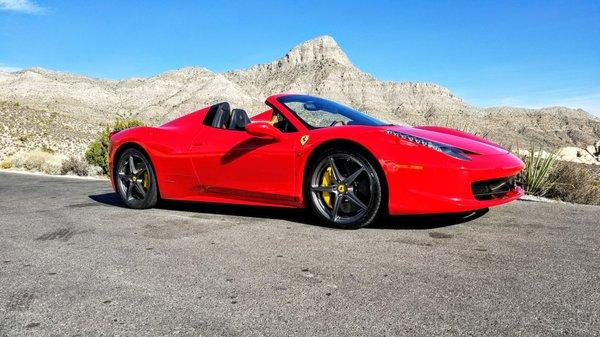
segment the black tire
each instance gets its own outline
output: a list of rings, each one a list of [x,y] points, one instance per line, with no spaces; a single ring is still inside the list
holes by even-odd
[[[305,201],[307,205],[320,221],[332,226],[344,229],[357,229],[371,224],[379,215],[383,201],[382,180],[373,163],[364,155],[358,151],[333,148],[322,152],[310,165],[306,172],[304,181]],[[332,183],[325,183],[330,179]]]
[[[149,158],[142,152],[135,148],[129,148],[122,152],[118,159],[113,173],[115,178],[116,189],[121,199],[128,207],[136,209],[145,209],[154,207],[157,203],[158,199],[158,189],[155,172]]]

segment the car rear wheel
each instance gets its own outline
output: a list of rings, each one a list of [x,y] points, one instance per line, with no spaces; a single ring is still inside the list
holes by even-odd
[[[152,166],[146,155],[137,149],[131,148],[124,151],[119,158],[114,172],[117,186],[117,191],[123,202],[129,207],[137,209],[141,209],[150,208],[156,205],[158,198],[158,192],[155,174]]]
[[[373,165],[367,158],[358,152],[334,149],[324,152],[314,163],[306,180],[307,202],[319,218],[330,225],[345,229],[355,229],[369,225],[378,215],[382,201],[381,179]]]

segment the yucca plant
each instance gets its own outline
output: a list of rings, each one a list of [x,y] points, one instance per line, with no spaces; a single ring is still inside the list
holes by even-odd
[[[525,165],[524,170],[518,175],[518,180],[528,194],[539,196],[544,196],[554,183],[550,177],[550,175],[553,169],[557,159],[557,155],[555,152],[549,153],[539,150],[537,152],[535,146],[532,146],[528,154],[523,158]]]

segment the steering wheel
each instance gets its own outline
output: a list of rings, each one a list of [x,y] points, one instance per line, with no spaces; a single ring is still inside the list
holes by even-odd
[[[335,126],[339,124],[341,125],[345,125],[347,124],[343,121],[339,120],[337,120],[333,121],[330,125],[330,127],[331,127]]]

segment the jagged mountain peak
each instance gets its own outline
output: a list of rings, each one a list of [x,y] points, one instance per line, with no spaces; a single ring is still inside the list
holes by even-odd
[[[349,59],[345,53],[331,36],[324,35],[311,39],[300,44],[291,49],[284,57],[279,60],[278,64],[288,64],[295,65],[299,64],[330,60],[346,66],[353,66]]]

